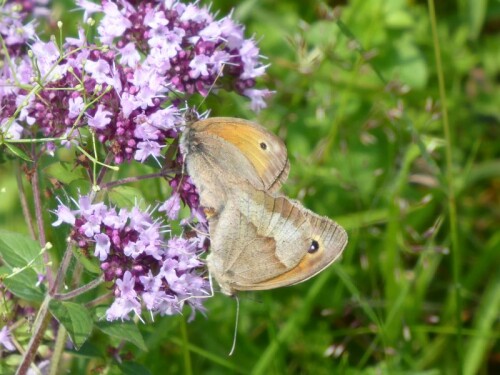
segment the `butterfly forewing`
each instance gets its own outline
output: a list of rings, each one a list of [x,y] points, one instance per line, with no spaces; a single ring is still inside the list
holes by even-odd
[[[184,144],[188,146],[194,142],[201,144],[209,144],[218,143],[217,148],[210,150],[211,154],[218,157],[219,167],[226,172],[219,177],[223,179],[229,178],[234,181],[243,182],[247,181],[255,188],[272,192],[277,190],[286,179],[290,168],[287,153],[286,147],[281,139],[258,124],[245,120],[234,118],[215,117],[198,121],[188,126],[186,132],[191,135],[185,138]],[[241,163],[241,157],[246,158],[245,162]],[[232,152],[227,152],[229,148],[234,148]],[[237,154],[239,155],[237,159],[232,158]]]

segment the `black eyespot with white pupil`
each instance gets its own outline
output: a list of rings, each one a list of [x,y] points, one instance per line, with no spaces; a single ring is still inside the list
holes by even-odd
[[[319,249],[319,244],[316,240],[312,240],[311,244],[308,250],[308,253],[312,254],[318,251]]]
[[[265,142],[261,142],[260,145],[260,146],[262,150],[266,150],[267,148],[267,144]]]

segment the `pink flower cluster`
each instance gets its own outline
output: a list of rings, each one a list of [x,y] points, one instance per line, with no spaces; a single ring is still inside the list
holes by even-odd
[[[205,237],[193,237],[189,239],[175,237],[165,240],[164,235],[169,230],[160,219],[154,220],[151,212],[145,212],[136,206],[129,210],[110,207],[101,202],[92,204],[89,196],[81,196],[76,203],[77,209],[73,210],[69,207],[61,203],[56,210],[57,220],[52,224],[57,227],[63,223],[72,225],[71,239],[83,250],[93,249],[95,257],[99,258],[105,281],[114,281],[115,300],[106,313],[108,320],[128,319],[131,312],[140,315],[143,306],[153,314],[169,315],[180,313],[185,302],[193,308],[203,311],[200,298],[209,295],[208,281],[200,275],[204,263],[197,257],[206,247]],[[198,230],[206,231],[206,223],[198,224]]]
[[[197,2],[189,4],[171,0],[155,1],[103,1],[96,3],[85,0],[75,0],[82,10],[85,28],[80,28],[77,38],[42,40],[35,33],[35,23],[25,23],[27,13],[18,2],[8,1],[0,13],[0,34],[7,48],[0,50],[0,60],[8,62],[0,66],[0,138],[12,140],[45,138],[40,151],[50,154],[58,147],[86,146],[95,138],[99,153],[119,164],[135,160],[142,163],[151,158],[163,158],[163,152],[179,134],[179,128],[185,121],[180,105],[196,93],[202,96],[221,89],[233,91],[249,98],[251,108],[256,111],[266,106],[264,99],[272,93],[268,90],[255,88],[256,78],[264,74],[265,68],[254,39],[244,39],[244,29],[228,16],[218,19]],[[71,237],[78,247],[98,258],[106,281],[112,282],[116,299],[107,312],[107,319],[127,319],[130,313],[140,314],[143,307],[155,314],[178,314],[186,302],[196,310],[202,310],[200,296],[207,296],[207,281],[199,275],[203,263],[198,256],[207,246],[207,226],[195,187],[187,176],[178,173],[169,179],[173,194],[157,211],[164,211],[169,220],[177,220],[182,202],[189,207],[192,216],[181,224],[197,225],[191,236],[164,238],[166,228],[161,221],[153,220],[151,212],[141,212],[137,206],[130,210],[117,210],[102,203],[93,203],[87,195],[78,199],[78,208],[73,210],[61,203],[55,213],[58,218],[54,225],[65,223],[72,226]],[[182,170],[182,160],[179,156],[172,164]],[[96,34],[95,41],[88,38],[94,25]],[[100,14],[101,21],[96,24],[92,17]]]
[[[8,56],[12,64],[5,64],[0,71],[0,130],[6,138],[14,139],[43,137],[60,138],[64,145],[79,143],[92,131],[118,164],[133,159],[143,162],[149,157],[159,158],[168,138],[176,138],[182,117],[177,107],[179,100],[176,91],[188,96],[198,93],[205,96],[219,82],[222,87],[250,97],[253,109],[257,110],[265,106],[263,99],[271,93],[267,90],[255,90],[255,78],[265,73],[265,66],[261,64],[258,49],[254,41],[243,37],[243,28],[228,16],[216,21],[207,8],[173,1],[145,1],[134,4],[125,1],[93,3],[86,0],[79,0],[78,4],[84,9],[86,18],[99,11],[104,16],[97,28],[100,45],[88,41],[84,30],[80,30],[78,38],[67,38],[61,47],[54,41],[45,42],[36,38],[32,27],[20,25],[13,21],[0,31],[8,46],[13,47],[30,43],[33,57],[18,53]],[[12,30],[14,26],[23,32],[13,34]],[[52,151],[56,145],[48,144],[48,151]]]

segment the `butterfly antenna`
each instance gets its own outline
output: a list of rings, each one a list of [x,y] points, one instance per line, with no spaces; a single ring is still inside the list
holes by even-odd
[[[210,93],[213,89],[216,83],[221,76],[224,68],[225,66],[225,64],[223,63],[220,68],[217,75],[212,83],[209,88],[206,96],[204,96],[201,102],[198,107],[198,108],[202,108],[201,107]]]
[[[234,330],[233,341],[232,345],[231,350],[229,353],[229,357],[230,355],[231,357],[235,350],[237,337],[237,330],[239,321],[240,307],[239,299],[237,295],[235,295],[236,305],[236,311],[235,326]]]

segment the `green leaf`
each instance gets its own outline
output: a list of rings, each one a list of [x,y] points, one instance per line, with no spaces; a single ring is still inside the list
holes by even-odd
[[[135,188],[128,186],[119,186],[114,188],[110,191],[109,196],[110,201],[116,205],[121,208],[128,208],[134,206],[138,202],[145,202],[141,191]]]
[[[487,12],[488,4],[488,0],[470,0],[467,2],[468,8],[467,6],[468,13],[467,11],[469,30],[469,36],[471,40],[476,40],[480,34],[485,22]]]
[[[26,267],[30,262],[32,267],[39,273],[44,272],[43,260],[40,253],[41,249],[39,243],[25,235],[13,232],[2,230],[0,230],[0,256],[7,265],[11,267],[17,267],[19,268]]]
[[[62,162],[53,163],[45,168],[44,171],[48,176],[52,177],[65,184],[68,184],[72,182],[77,180],[86,179],[85,173],[83,168],[75,168],[73,164]]]
[[[151,373],[148,368],[145,367],[138,363],[134,362],[125,362],[123,363],[118,365],[119,368],[122,374],[127,375],[134,375],[138,374],[147,375],[151,374]]]
[[[94,340],[88,340],[78,350],[72,349],[66,349],[66,352],[78,357],[83,358],[88,358],[93,359],[98,358],[102,358],[107,357],[102,348],[91,342]]]
[[[0,275],[2,275],[3,283],[8,290],[18,297],[27,301],[34,302],[40,302],[43,300],[45,293],[45,288],[43,284],[36,286],[38,279],[36,272],[32,269],[26,269],[10,277],[7,276],[13,273],[13,270],[6,266],[2,266],[0,269]]]
[[[415,20],[412,15],[408,10],[399,9],[394,11],[388,12],[385,17],[387,27],[400,29],[407,28],[414,26]]]
[[[396,44],[398,56],[397,60],[399,65],[395,67],[401,81],[416,89],[420,89],[424,88],[427,82],[429,73],[427,65],[424,56],[420,50],[410,38],[401,38]]]
[[[16,146],[10,143],[5,143],[6,147],[16,156],[28,162],[32,162],[32,161],[29,157],[23,150]]]
[[[54,317],[66,328],[76,349],[79,349],[85,342],[92,332],[93,324],[89,311],[84,307],[82,305],[70,302],[64,302],[53,300],[50,303],[49,308]]]
[[[86,270],[94,274],[100,274],[101,270],[97,258],[93,257],[88,258],[83,254],[82,254],[80,249],[76,249],[72,252],[79,263],[81,263]]]
[[[130,322],[112,322],[102,321],[97,323],[96,322],[96,327],[105,333],[111,336],[115,337],[119,339],[128,341],[132,343],[142,350],[147,351],[148,349],[140,332],[138,328],[134,323]]]
[[[72,181],[68,186],[68,191],[71,196],[84,195],[91,191],[92,185],[89,180],[79,179]]]

